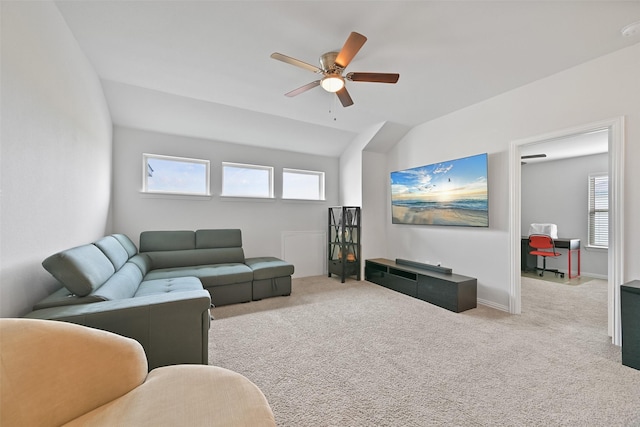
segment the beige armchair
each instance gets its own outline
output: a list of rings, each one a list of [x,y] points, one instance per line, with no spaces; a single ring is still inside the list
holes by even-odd
[[[176,365],[157,368],[147,374],[147,362],[143,349],[137,341],[107,332],[64,322],[29,319],[0,319],[0,425],[5,426],[264,426],[275,426],[273,414],[265,397],[258,387],[242,375],[219,367],[199,365]]]

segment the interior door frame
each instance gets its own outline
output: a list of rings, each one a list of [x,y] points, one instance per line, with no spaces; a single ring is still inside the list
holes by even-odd
[[[620,285],[623,284],[624,260],[624,116],[615,118],[518,140],[511,141],[509,152],[509,169],[510,217],[509,224],[510,246],[510,271],[509,312],[513,314],[521,314],[521,308],[521,168],[520,149],[522,146],[608,128],[609,138],[608,167],[609,185],[609,238],[608,261],[608,332],[613,344],[618,345],[622,344],[620,309]]]

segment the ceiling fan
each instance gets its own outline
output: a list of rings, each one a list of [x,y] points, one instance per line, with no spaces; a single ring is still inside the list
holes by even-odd
[[[356,32],[351,32],[340,52],[327,52],[319,57],[320,68],[280,53],[272,53],[271,58],[323,75],[321,79],[312,82],[286,93],[285,96],[294,97],[315,87],[320,86],[328,92],[335,93],[344,107],[353,106],[353,101],[345,86],[345,79],[356,82],[397,83],[400,74],[394,73],[350,72],[343,76],[343,72],[367,40],[365,36]]]
[[[540,158],[545,158],[548,156],[545,154],[534,154],[532,155],[525,155],[521,156],[521,160],[527,159]],[[521,165],[522,165],[526,164],[526,162],[521,161]]]

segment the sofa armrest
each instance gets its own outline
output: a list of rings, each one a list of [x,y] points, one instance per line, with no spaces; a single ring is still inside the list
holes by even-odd
[[[0,386],[0,426],[27,426],[62,425],[127,394],[143,383],[147,376],[147,362],[142,347],[134,340],[103,331],[62,322],[28,319],[2,318],[0,322],[1,351]]]
[[[227,427],[231,426],[272,427],[276,426],[271,407],[261,390],[247,378],[240,374],[220,367],[210,366],[179,365],[160,368],[150,372],[145,382],[130,393],[74,420],[64,427],[109,426],[194,426]]]
[[[189,363],[208,364],[208,332],[210,321],[209,309],[211,302],[209,293],[203,289],[194,291],[176,292],[87,304],[56,307],[33,311],[24,317],[32,318],[64,321],[104,330],[134,339],[142,345],[145,351],[150,369],[160,366]]]

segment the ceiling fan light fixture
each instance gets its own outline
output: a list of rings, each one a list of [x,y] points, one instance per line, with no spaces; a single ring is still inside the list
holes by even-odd
[[[320,56],[320,68],[302,61],[277,52],[271,53],[271,58],[311,71],[322,76],[322,77],[312,82],[286,93],[286,97],[293,97],[319,86],[329,93],[335,93],[343,107],[353,106],[353,101],[345,85],[345,79],[353,82],[396,83],[399,77],[398,73],[375,73],[369,72],[349,73],[345,76],[341,75],[367,40],[367,38],[361,34],[352,31],[339,52],[330,51]]]
[[[321,84],[322,88],[328,92],[333,93],[337,92],[343,88],[345,84],[344,79],[341,75],[335,74],[330,74],[321,79]]]

